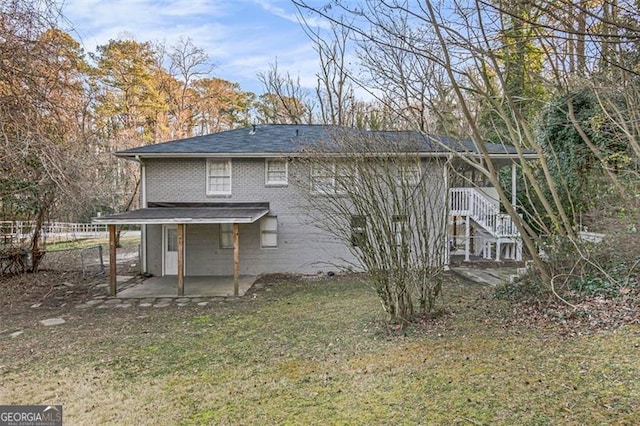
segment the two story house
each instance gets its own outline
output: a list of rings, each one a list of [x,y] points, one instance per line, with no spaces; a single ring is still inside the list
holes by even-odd
[[[308,212],[309,206],[301,192],[316,184],[320,196],[326,196],[339,171],[335,164],[320,176],[309,169],[309,163],[298,161],[319,145],[329,146],[332,139],[347,131],[352,136],[368,137],[375,132],[320,125],[257,125],[244,128],[129,149],[115,153],[118,158],[139,162],[141,170],[141,209],[94,218],[94,223],[108,224],[113,239],[115,225],[141,224],[141,270],[152,275],[177,277],[178,294],[184,294],[184,276],[226,276],[255,275],[270,273],[317,273],[355,262],[351,248],[316,225]],[[491,198],[492,191],[468,185],[442,194],[451,212],[450,237],[452,253],[461,252],[468,261],[474,254],[499,258],[504,254],[517,260],[522,255],[517,231],[507,216],[501,215],[497,200]],[[388,138],[402,137],[418,141],[417,147],[420,163],[415,173],[432,166],[436,158],[451,158],[461,155],[478,156],[472,142],[443,137],[433,140],[414,132],[378,132]],[[504,146],[488,144],[490,151],[496,162],[515,168],[518,156],[515,150]],[[116,294],[115,268],[111,267],[111,293]],[[115,246],[112,240],[111,265],[115,265]],[[451,169],[438,175],[447,180]],[[459,170],[465,162],[454,162]],[[336,161],[328,157],[327,163]]]

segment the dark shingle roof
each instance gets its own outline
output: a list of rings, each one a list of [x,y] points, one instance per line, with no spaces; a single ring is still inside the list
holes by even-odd
[[[337,137],[359,137],[378,138],[394,146],[393,152],[403,151],[410,152],[436,153],[456,152],[474,154],[478,152],[473,141],[443,136],[425,136],[417,132],[407,131],[366,131],[348,127],[317,125],[289,125],[263,124],[232,130],[134,148],[117,152],[118,156],[126,157],[139,156],[153,156],[214,155],[240,155],[244,156],[278,154],[300,154],[306,151],[314,151],[321,146],[331,152],[332,141]],[[516,148],[495,144],[486,144],[489,153],[499,155],[517,154]],[[371,144],[378,147],[371,150],[381,151],[380,144]]]

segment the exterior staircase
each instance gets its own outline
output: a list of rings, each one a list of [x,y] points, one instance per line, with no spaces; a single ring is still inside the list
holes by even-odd
[[[499,205],[491,200],[476,188],[451,188],[450,193],[450,203],[449,207],[451,220],[455,221],[456,217],[464,219],[462,222],[465,226],[465,260],[469,262],[471,254],[480,255],[486,259],[494,259],[499,262],[503,258],[521,261],[522,255],[522,244],[519,232],[510,216],[506,214],[500,213]],[[471,231],[473,227],[474,233],[474,253],[471,253]]]

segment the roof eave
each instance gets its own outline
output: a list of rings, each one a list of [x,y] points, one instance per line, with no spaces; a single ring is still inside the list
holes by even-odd
[[[309,157],[318,153],[291,152],[269,153],[166,153],[139,153],[117,152],[113,155],[117,157],[129,160],[134,160],[148,158],[251,158],[262,158],[285,157],[293,158],[302,157]],[[424,158],[435,157],[464,156],[481,157],[479,153],[444,151],[439,152],[418,152],[419,156]],[[539,155],[535,153],[527,153],[523,154],[511,153],[502,153],[498,154],[489,154],[492,159],[522,159],[529,160],[538,159]],[[388,156],[397,155],[414,154],[413,152],[399,153],[395,152],[391,153],[386,153],[364,153],[365,156]],[[340,153],[324,153],[323,155],[329,157],[343,157],[353,155],[363,155],[363,153],[350,154]]]
[[[520,160],[535,160],[541,157],[536,153],[525,153],[521,154],[515,153],[502,153],[500,154],[490,154],[490,158],[497,160],[501,159]],[[480,154],[473,154],[474,157],[480,158],[483,156]]]
[[[253,223],[258,219],[248,218],[236,218],[214,219],[204,219],[182,218],[154,219],[103,219],[96,218],[92,219],[92,224],[109,225],[159,225],[182,224],[211,224],[234,223]]]
[[[205,153],[141,153],[117,152],[113,154],[117,157],[130,160],[149,158],[205,158],[210,157],[233,158],[268,158],[282,156],[295,156],[295,153]]]

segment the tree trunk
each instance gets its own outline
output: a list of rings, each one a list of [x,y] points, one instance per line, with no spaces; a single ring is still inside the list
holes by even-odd
[[[39,266],[45,252],[40,246],[41,234],[45,219],[49,212],[49,209],[53,201],[53,195],[46,193],[43,201],[39,208],[31,241],[31,265],[30,272],[34,273],[38,272]]]
[[[140,185],[141,178],[138,176],[134,190],[126,205],[125,212],[130,210],[137,195]],[[124,225],[118,225],[116,228],[115,241],[116,247],[121,247],[120,240],[121,233],[123,229]]]

